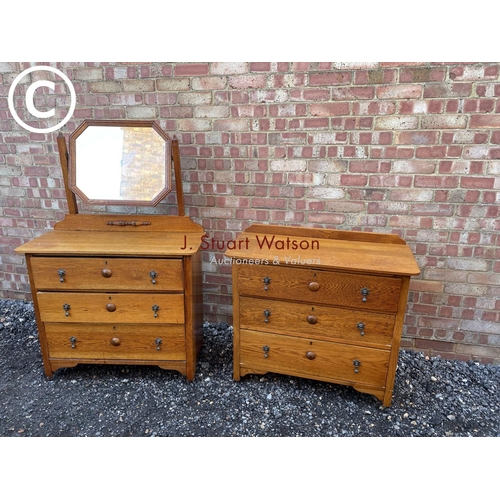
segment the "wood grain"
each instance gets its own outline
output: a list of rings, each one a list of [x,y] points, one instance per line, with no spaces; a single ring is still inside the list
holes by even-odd
[[[32,257],[33,277],[39,289],[48,290],[109,290],[178,291],[184,291],[183,268],[182,259],[152,259],[130,258],[107,258],[97,257],[93,258],[81,257]],[[157,273],[153,284],[150,274],[151,270]],[[63,278],[59,277],[58,270],[64,270]],[[102,276],[104,270],[110,273],[109,277]]]
[[[55,255],[66,256],[70,255],[91,256],[171,257],[195,254],[201,243],[200,234],[178,232],[174,233],[150,232],[120,232],[82,231],[51,231],[15,249],[17,253],[28,253],[38,255]]]
[[[410,276],[419,274],[419,269],[409,247],[399,236],[358,232],[260,225],[256,224],[244,231],[230,250],[225,253],[232,261],[234,330],[233,343],[233,377],[235,381],[248,374],[278,373],[349,385],[359,391],[374,395],[387,407],[391,402],[407,299]]]
[[[37,300],[40,310],[40,314],[42,322],[89,323],[110,323],[180,324],[184,324],[184,294],[176,294],[102,293],[54,292],[37,292]],[[115,305],[116,309],[111,312],[106,308],[109,303]],[[154,316],[153,305],[160,306],[156,317]],[[64,304],[68,304],[70,308],[66,317]]]
[[[363,310],[369,310],[387,312],[396,312],[398,304],[401,282],[400,278],[393,278],[337,272],[330,272],[311,269],[295,268],[280,266],[254,266],[237,266],[239,285],[246,295],[282,299],[305,302],[313,304],[323,304],[343,306]],[[364,303],[361,292],[364,287],[370,291]],[[312,283],[316,283],[320,286],[315,292],[308,287]],[[266,277],[271,279],[266,291],[263,281]]]
[[[67,202],[68,206],[68,210],[70,214],[78,214],[78,209],[75,195],[70,188],[69,183],[69,169],[68,160],[69,158],[66,141],[61,132],[57,138],[57,142],[64,185]]]
[[[336,239],[311,235],[319,233],[317,229],[307,233],[303,229],[294,236],[289,233],[285,235],[253,232],[252,227],[239,236],[235,244],[235,250],[226,250],[226,256],[239,259],[267,261],[270,265],[299,265],[303,266],[329,268],[354,272],[368,272],[372,274],[397,275],[414,276],[421,272],[408,245],[374,241],[355,241],[349,240],[349,232],[336,232]],[[346,239],[341,239],[341,233]]]
[[[90,324],[70,323],[66,324],[58,323],[46,323],[45,327],[50,357],[55,358],[80,359],[104,359],[111,360],[115,359],[146,360],[185,360],[185,336],[184,325],[173,326],[118,324]],[[119,345],[113,345],[110,340],[114,338],[120,339]],[[156,339],[161,339],[160,350],[157,349]],[[71,337],[75,337],[74,348],[72,348]]]
[[[287,335],[302,336],[322,340],[341,340],[345,342],[384,348],[388,348],[392,345],[394,323],[395,319],[394,315],[352,310],[319,305],[312,305],[301,303],[291,303],[283,301],[242,297],[240,301],[241,305],[239,319],[241,329],[247,329]],[[357,326],[361,321],[364,325],[363,334]],[[312,324],[307,320],[311,317],[315,318],[316,322]],[[270,314],[266,321],[264,311],[269,311]]]
[[[363,242],[384,243],[397,244],[406,245],[405,241],[397,235],[392,234],[369,232],[337,230],[305,227],[293,226],[265,225],[266,224],[254,224],[245,230],[245,233],[252,233],[284,235],[295,237],[299,237],[342,240]]]
[[[188,216],[161,215],[139,214],[130,215],[102,214],[79,214],[77,215],[67,214],[64,219],[55,224],[54,230],[73,231],[99,231],[120,233],[121,232],[162,232],[185,233],[194,233],[203,235],[205,231],[202,226],[194,222]],[[143,221],[151,223],[145,226],[112,226],[107,223],[111,221]]]
[[[352,346],[331,342],[318,341],[313,339],[292,337],[246,330],[241,330],[240,345],[240,363],[243,367],[247,365],[257,369],[290,375],[307,377],[311,375],[327,380],[335,380],[347,384],[363,384],[383,388],[385,384],[389,358],[389,351],[358,346]],[[356,374],[353,360],[359,360],[361,364]],[[264,355],[263,347],[268,345],[269,349],[267,359]],[[312,360],[307,358],[307,352],[313,352],[316,356]]]

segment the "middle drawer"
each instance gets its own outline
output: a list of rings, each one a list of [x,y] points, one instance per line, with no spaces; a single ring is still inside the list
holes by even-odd
[[[359,311],[319,305],[311,305],[300,303],[292,303],[275,300],[240,297],[240,311],[239,316],[240,328],[293,335],[306,335],[312,337],[330,339],[339,339],[356,343],[363,343],[384,346],[390,346],[392,342],[395,317],[389,314],[376,313],[367,311]]]
[[[75,322],[98,323],[147,323],[184,324],[184,294],[146,294],[124,293],[88,293],[70,292],[66,293],[58,292],[38,292],[36,297],[38,301],[41,319],[44,322]]]

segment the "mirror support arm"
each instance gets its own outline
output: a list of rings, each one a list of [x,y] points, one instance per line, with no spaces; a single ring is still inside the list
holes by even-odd
[[[63,176],[64,185],[68,206],[68,210],[69,214],[78,214],[78,209],[75,194],[71,190],[69,186],[68,169],[68,153],[66,141],[64,137],[60,131],[57,138],[58,149],[59,153]]]
[[[182,181],[180,159],[179,146],[178,140],[175,136],[172,140],[172,158],[174,166],[175,179],[177,200],[178,210],[178,216],[184,216],[185,214]]]

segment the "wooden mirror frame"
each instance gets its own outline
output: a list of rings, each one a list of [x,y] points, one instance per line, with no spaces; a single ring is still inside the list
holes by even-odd
[[[95,205],[112,205],[155,206],[170,193],[172,186],[172,139],[161,128],[155,121],[111,120],[84,120],[76,130],[70,135],[69,142],[69,168],[68,177],[69,187],[71,191],[79,196],[85,203]],[[90,198],[77,184],[77,149],[76,140],[91,126],[106,127],[137,128],[149,128],[155,131],[165,142],[165,181],[164,186],[151,200],[127,199],[98,199]]]

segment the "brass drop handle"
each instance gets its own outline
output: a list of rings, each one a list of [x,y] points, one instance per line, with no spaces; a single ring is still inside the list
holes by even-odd
[[[264,285],[264,290],[266,291],[268,290],[268,286],[271,282],[271,278],[267,277],[264,277],[263,280],[263,282],[265,286]]]
[[[316,353],[312,351],[308,351],[306,354],[307,359],[312,360],[314,360],[316,357]]]
[[[149,275],[151,279],[151,283],[154,284],[156,284],[156,278],[158,275],[158,273],[153,270],[154,271],[150,271]]]
[[[71,348],[73,349],[77,348],[76,347],[77,338],[73,336],[69,338],[71,344]]]
[[[366,303],[365,302],[367,301],[367,297],[369,293],[369,290],[367,288],[363,287],[360,291],[361,295],[363,295],[362,302]]]
[[[118,346],[122,343],[121,342],[119,338],[112,338],[111,340],[111,344],[114,346]]]
[[[157,318],[158,316],[158,312],[160,308],[158,305],[154,305],[153,304],[152,309],[154,312],[154,317]]]
[[[64,279],[66,272],[64,269],[59,269],[58,272],[59,278],[59,280],[62,284],[64,281]]]
[[[312,315],[309,315],[307,318],[308,323],[311,324],[316,324],[317,322],[317,317]]]
[[[363,336],[365,335],[364,328],[365,330],[365,326],[363,322],[358,322],[356,326],[360,331],[360,335]]]
[[[358,360],[353,360],[354,369],[354,373],[359,373],[359,368],[361,364],[362,363]]]
[[[69,315],[69,311],[71,308],[71,306],[69,304],[65,303],[66,304],[62,304],[64,305],[62,306],[65,312],[65,316],[68,317]]]
[[[263,346],[264,358],[267,358],[270,350],[270,347],[266,345],[264,346]]]
[[[269,316],[271,315],[271,311],[267,310],[264,310],[263,313],[265,317],[265,318],[264,322],[267,323],[269,322]]]
[[[319,283],[315,282],[310,282],[308,286],[308,287],[311,291],[315,291],[319,290],[320,286]]]
[[[156,345],[156,350],[159,351],[160,351],[162,342],[162,339],[161,338],[157,338],[155,341]]]
[[[112,303],[108,303],[106,306],[106,310],[110,312],[114,312],[116,309],[116,305]]]
[[[110,269],[106,268],[105,268],[103,269],[102,269],[101,273],[103,277],[108,278],[112,276],[112,271]]]

